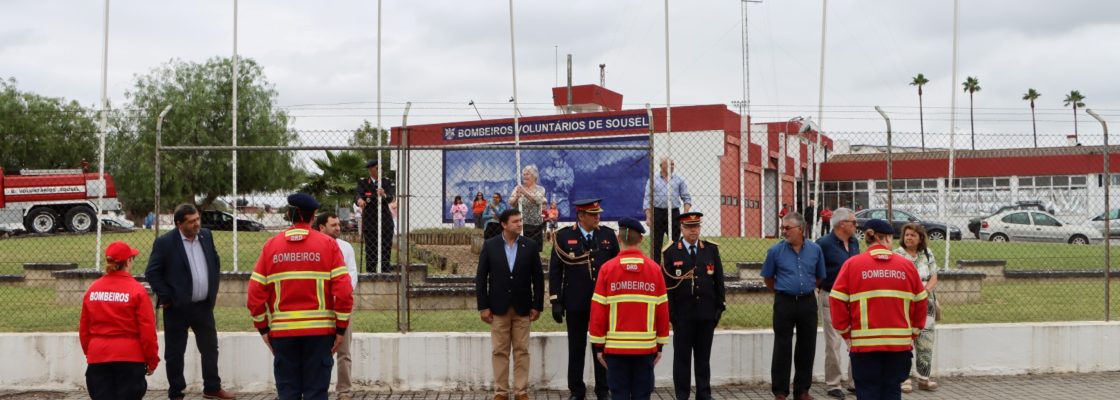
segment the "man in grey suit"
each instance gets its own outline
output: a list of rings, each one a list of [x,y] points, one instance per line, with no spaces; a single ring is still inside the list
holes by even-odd
[[[194,332],[197,346],[201,354],[204,385],[203,397],[207,399],[235,399],[236,395],[221,388],[221,381],[218,371],[218,345],[213,311],[218,290],[220,271],[220,262],[210,230],[201,229],[201,213],[194,205],[184,204],[177,207],[174,214],[176,228],[162,235],[155,240],[145,275],[153,291],[158,296],[157,304],[163,311],[165,335],[165,349],[164,356],[169,387],[168,394],[170,399],[183,399],[186,383],[183,373],[188,328]]]

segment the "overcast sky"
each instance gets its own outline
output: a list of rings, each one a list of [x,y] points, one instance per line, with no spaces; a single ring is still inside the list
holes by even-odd
[[[1048,1],[962,1],[958,78],[952,83],[952,1],[851,0],[829,2],[823,125],[836,138],[867,138],[846,132],[882,131],[885,125],[871,107],[880,104],[892,115],[895,131],[919,131],[916,89],[908,84],[915,73],[924,73],[931,82],[925,88],[926,132],[948,132],[951,89],[958,93],[958,132],[968,133],[968,97],[959,90],[966,76],[978,76],[982,90],[976,94],[976,130],[989,140],[982,147],[1027,145],[1031,129],[1029,109],[1021,97],[1028,88],[1039,89],[1038,128],[1044,144],[1060,144],[1073,129],[1072,112],[1061,101],[1074,88],[1087,96],[1086,103],[1120,127],[1120,83],[1116,71],[1120,61],[1120,3],[1084,0]],[[413,101],[412,124],[478,119],[467,101],[474,99],[485,117],[509,117],[513,107],[506,102],[512,94],[509,13],[507,1],[397,1],[384,1],[382,93],[385,126],[399,126],[404,102]],[[351,129],[364,119],[375,120],[377,14],[376,1],[304,1],[242,0],[239,12],[239,54],[257,60],[279,93],[278,102],[295,116],[297,129]],[[666,103],[664,3],[650,0],[570,0],[566,1],[514,1],[518,89],[524,115],[554,114],[549,89],[556,82],[555,54],[573,54],[575,84],[598,83],[598,63],[607,64],[606,87],[624,94],[625,109]],[[0,77],[16,77],[22,90],[94,104],[99,97],[103,2],[97,1],[4,0],[0,17]],[[212,0],[183,2],[116,0],[110,6],[108,96],[118,106],[137,75],[173,58],[194,61],[232,54],[233,2]],[[757,121],[783,120],[798,116],[817,116],[822,4],[817,0],[766,0],[749,4],[749,21],[752,113]],[[672,104],[727,104],[742,97],[742,4],[735,0],[673,0],[669,9]],[[1099,142],[1100,126],[1087,115],[1080,114],[1082,142]],[[929,135],[930,144],[948,144],[947,135]]]

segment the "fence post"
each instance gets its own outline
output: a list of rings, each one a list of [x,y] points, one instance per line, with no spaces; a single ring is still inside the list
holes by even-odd
[[[159,115],[157,121],[157,129],[155,141],[155,162],[154,166],[155,170],[154,185],[154,207],[155,211],[154,230],[154,237],[158,238],[160,230],[160,212],[161,198],[160,194],[161,184],[161,159],[160,154],[162,143],[162,126],[164,118],[172,110],[172,105],[168,104],[165,108]]]
[[[883,110],[878,106],[874,106],[875,110],[883,117],[886,123],[887,131],[887,205],[887,217],[889,222],[893,223],[893,169],[893,149],[891,123],[889,118]]]
[[[398,272],[399,276],[398,295],[398,330],[402,333],[407,333],[410,329],[409,296],[408,292],[409,284],[408,279],[409,275],[408,271],[411,263],[409,244],[409,210],[410,186],[409,138],[407,120],[411,102],[407,102],[404,110],[398,154],[398,186],[396,196],[396,200],[398,204],[398,218],[400,222],[401,234],[398,241]]]
[[[1110,241],[1111,232],[1110,227],[1110,188],[1111,184],[1109,160],[1110,154],[1107,123],[1095,112],[1090,109],[1085,109],[1086,113],[1093,117],[1102,125],[1103,135],[1103,175],[1104,197],[1104,229],[1104,250],[1105,292],[1104,296],[1105,302],[1105,322],[1110,321]]]

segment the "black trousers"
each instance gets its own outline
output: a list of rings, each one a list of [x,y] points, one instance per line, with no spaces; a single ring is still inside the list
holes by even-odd
[[[393,236],[395,231],[391,213],[387,207],[383,207],[381,214],[381,236],[379,242],[377,232],[377,215],[371,212],[363,213],[363,228],[362,232],[364,243],[365,271],[371,273],[377,272],[378,258],[378,249],[382,250],[380,260],[382,271],[388,271],[390,267],[390,260]],[[366,206],[371,210],[377,206]]]
[[[610,372],[609,383],[612,400],[647,400],[651,398],[651,394],[654,388],[654,364],[655,354],[643,355],[608,355],[604,356]]]
[[[905,352],[884,352],[850,353],[850,357],[858,400],[898,400],[902,398],[900,384],[909,377],[912,353],[907,351]]]
[[[696,393],[696,398],[702,400],[711,399],[710,371],[710,359],[716,321],[692,320],[683,320],[673,324],[673,349],[674,353],[673,372],[673,378],[676,400],[688,400],[690,392],[691,366],[695,363]]]
[[[567,315],[568,363],[567,379],[570,395],[582,399],[586,398],[586,386],[583,380],[585,357],[589,352],[587,341],[590,311],[567,311]],[[609,395],[610,391],[607,380],[607,370],[593,358],[594,383],[594,391],[597,397],[605,397]]]
[[[146,375],[147,367],[144,362],[108,362],[89,364],[85,373],[87,389],[92,400],[139,400],[143,398],[147,389]]]
[[[664,208],[653,208],[653,229],[651,243],[651,249],[652,259],[659,264],[661,263],[661,250],[664,244],[663,237],[669,228],[669,221],[666,219],[668,210]],[[679,217],[680,213],[679,208],[671,208],[671,215],[672,225],[671,235],[667,241],[671,243],[681,236]]]
[[[331,349],[336,335],[321,335],[317,336],[283,337],[270,339],[274,354],[274,373],[279,400],[327,400],[334,359]]]
[[[531,239],[537,242],[538,246],[537,252],[539,253],[542,249],[539,247],[543,246],[543,232],[545,227],[544,223],[537,225],[523,224],[523,236]]]
[[[776,294],[773,309],[773,329],[775,334],[772,364],[772,394],[789,396],[791,360],[794,368],[793,391],[794,398],[809,391],[811,384],[818,318],[816,298],[812,293],[800,296],[791,296],[780,292]],[[794,337],[796,329],[796,349],[794,349]]]
[[[221,390],[221,381],[218,370],[219,351],[213,309],[207,302],[183,304],[175,304],[163,310],[163,315],[165,334],[165,347],[164,357],[169,387],[168,391],[169,397],[182,397],[186,384],[184,376],[184,355],[187,347],[188,329],[193,331],[201,359],[204,391],[209,392]]]

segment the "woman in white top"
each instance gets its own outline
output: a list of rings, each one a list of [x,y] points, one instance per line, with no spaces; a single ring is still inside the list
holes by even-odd
[[[539,246],[543,243],[543,235],[544,221],[542,215],[542,210],[546,201],[546,193],[544,187],[539,184],[539,173],[536,165],[530,165],[523,168],[522,173],[522,183],[515,188],[509,198],[510,208],[520,209],[523,220],[523,235],[536,241]]]
[[[916,355],[915,362],[919,389],[932,391],[937,389],[938,384],[930,378],[934,345],[934,330],[937,301],[933,290],[938,283],[936,261],[928,248],[926,230],[919,224],[911,223],[902,227],[902,246],[894,251],[913,262],[929,295],[928,312],[925,328],[920,331],[918,339],[914,346]],[[902,383],[901,389],[905,394],[913,391],[912,381],[908,379]]]

